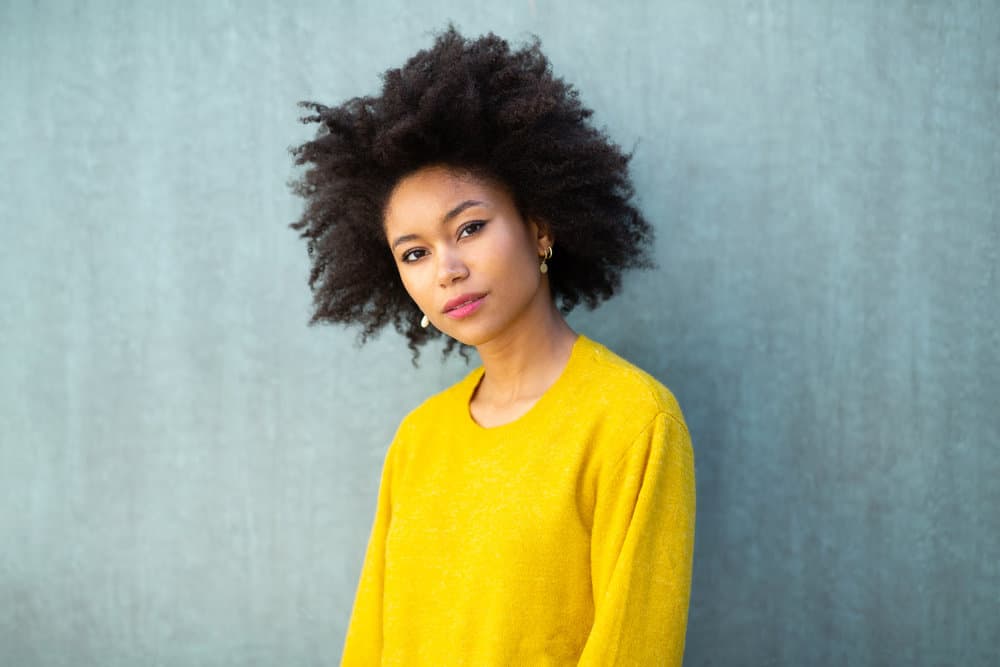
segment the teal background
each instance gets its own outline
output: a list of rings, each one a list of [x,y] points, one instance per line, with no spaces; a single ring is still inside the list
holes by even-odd
[[[402,340],[390,333],[359,350],[349,329],[305,326],[310,312],[305,247],[287,226],[301,207],[284,184],[294,175],[287,149],[314,131],[297,123],[300,98],[332,103],[378,89],[378,74],[424,46],[449,18],[471,36],[491,29],[517,42],[537,32],[557,72],[579,87],[597,122],[634,155],[638,201],[658,229],[656,272],[629,275],[621,297],[593,312],[574,313],[573,325],[655,374],[677,394],[694,437],[698,483],[697,543],[686,665],[995,665],[1000,663],[1000,9],[996,2],[552,1],[472,2],[7,2],[0,11],[0,666],[332,665],[338,660],[371,520],[383,454],[399,419],[424,397],[468,372],[460,357],[441,363],[432,349],[415,370]]]

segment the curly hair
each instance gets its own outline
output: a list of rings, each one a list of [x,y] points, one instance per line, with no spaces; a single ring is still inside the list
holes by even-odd
[[[360,324],[362,344],[388,324],[407,339],[416,364],[420,346],[442,333],[418,326],[421,313],[403,286],[385,236],[382,217],[388,197],[401,178],[428,165],[441,165],[499,182],[508,189],[521,216],[547,225],[558,245],[548,273],[553,299],[564,314],[583,301],[591,310],[618,291],[623,269],[654,266],[648,252],[654,234],[650,225],[631,201],[634,191],[627,169],[631,157],[588,121],[593,112],[579,102],[577,89],[554,75],[537,38],[516,51],[493,32],[470,41],[449,25],[429,49],[421,50],[401,67],[385,71],[379,96],[355,97],[334,108],[306,100],[298,104],[314,111],[300,121],[320,124],[314,139],[291,149],[296,166],[308,165],[302,176],[289,184],[306,202],[301,218],[289,225],[308,240],[314,309],[309,325],[321,322]],[[449,338],[443,353],[450,353],[457,341]]]

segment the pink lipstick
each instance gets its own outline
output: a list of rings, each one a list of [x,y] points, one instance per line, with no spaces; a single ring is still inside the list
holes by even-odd
[[[480,308],[484,301],[486,293],[479,293],[477,294],[465,294],[449,301],[445,305],[444,314],[453,319],[462,319],[470,315]]]

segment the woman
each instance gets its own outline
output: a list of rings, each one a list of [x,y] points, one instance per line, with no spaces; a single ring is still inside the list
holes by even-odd
[[[592,308],[618,290],[623,269],[650,265],[651,227],[632,204],[626,155],[591,125],[574,89],[553,75],[537,41],[517,51],[493,34],[469,41],[450,28],[400,68],[386,71],[380,96],[353,99],[337,107],[303,103],[317,112],[303,121],[322,123],[317,138],[295,149],[296,163],[308,167],[294,187],[307,201],[302,218],[291,226],[309,240],[316,321],[360,323],[363,340],[389,324],[407,337],[415,356],[424,342],[445,335],[446,352],[458,344],[475,347],[483,363],[459,383],[425,401],[403,420],[386,455],[372,529],[346,638],[342,665],[680,665],[683,654],[693,555],[695,498],[693,454],[682,412],[670,391],[646,373],[569,327],[562,315],[582,301]]]

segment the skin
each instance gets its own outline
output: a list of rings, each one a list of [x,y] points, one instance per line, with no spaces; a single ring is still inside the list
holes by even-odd
[[[390,194],[383,214],[386,238],[406,291],[435,327],[450,336],[477,349],[483,363],[484,375],[469,404],[471,417],[486,428],[508,423],[526,413],[558,378],[567,363],[577,336],[554,304],[547,276],[539,271],[541,257],[554,240],[545,225],[522,218],[509,192],[500,184],[442,166],[428,166],[401,179]],[[443,312],[448,301],[467,293],[486,294],[478,310],[463,319],[454,319]]]

